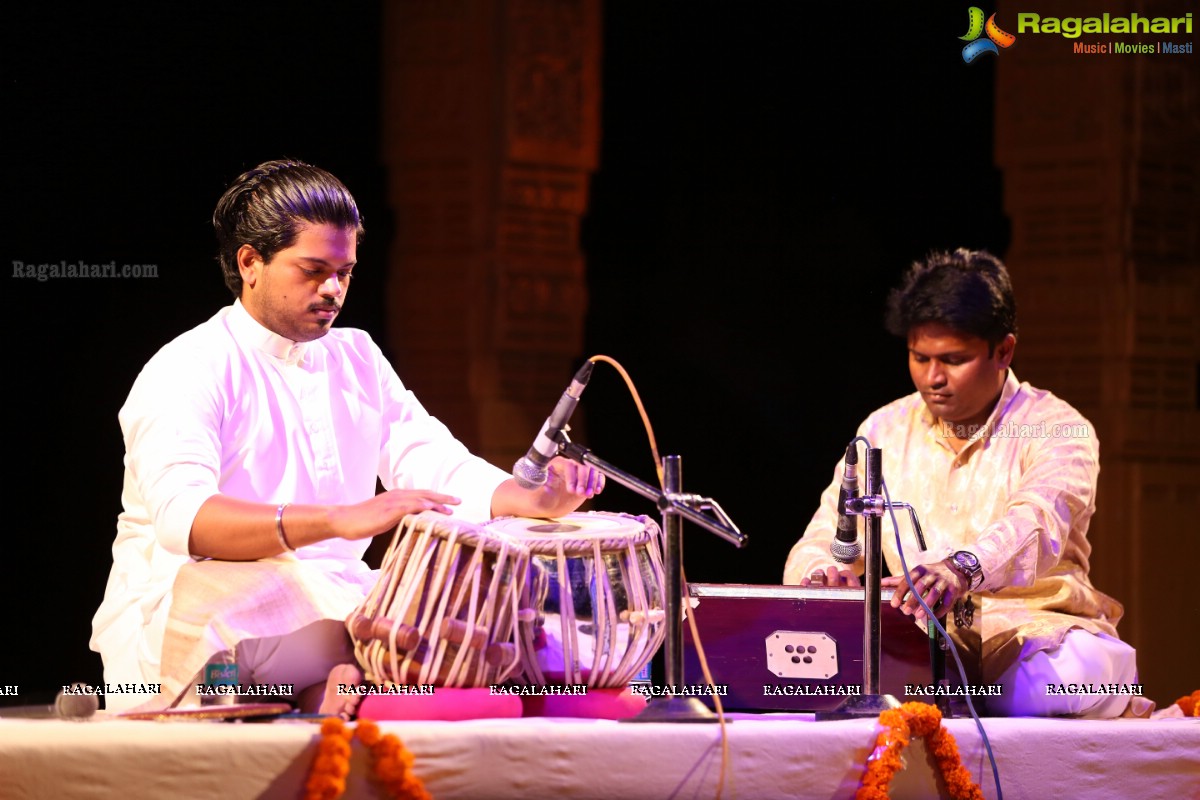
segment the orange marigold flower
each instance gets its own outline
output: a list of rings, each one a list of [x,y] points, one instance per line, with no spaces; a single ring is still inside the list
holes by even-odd
[[[403,764],[398,760],[390,757],[382,759],[376,761],[374,765],[374,771],[379,780],[386,782],[399,781],[403,779],[407,771]]]
[[[926,703],[910,702],[902,705],[900,711],[908,723],[913,735],[918,736],[927,736],[938,728],[941,723],[941,714],[937,707]]]
[[[320,728],[322,734],[326,736],[337,734],[345,733],[345,722],[339,717],[328,717],[322,720]]]
[[[373,747],[380,739],[381,734],[379,726],[374,721],[368,720],[359,720],[356,726],[355,734],[359,741],[369,747]]]
[[[322,795],[322,800],[334,800],[344,794],[346,788],[344,779],[331,777]]]
[[[341,738],[327,738],[323,743],[322,749],[325,753],[333,755],[341,758],[348,759],[351,753],[351,746],[349,741]]]
[[[906,724],[905,718],[899,709],[887,709],[879,714],[879,723],[888,728],[895,728]]]
[[[311,769],[312,773],[331,774],[335,775],[347,773],[349,768],[347,760],[332,754],[318,754],[313,761]]]
[[[968,770],[962,766],[956,743],[952,735],[942,725],[941,712],[933,705],[922,703],[906,703],[898,709],[887,709],[879,714],[879,724],[884,727],[877,736],[876,747],[868,758],[867,767],[855,796],[857,800],[887,800],[889,785],[895,773],[905,766],[901,754],[912,736],[924,737],[950,795],[955,800],[983,800],[982,792],[972,779]]]
[[[422,782],[414,776],[410,774],[404,781],[400,788],[403,795],[414,800],[432,800],[431,796],[424,786]]]
[[[382,736],[376,744],[372,746],[372,752],[378,757],[384,755],[394,757],[398,755],[402,749],[399,739],[393,734]]]
[[[332,800],[340,796],[345,790],[345,781],[338,777],[322,774],[312,775],[306,785],[307,796],[327,800]]]
[[[411,771],[415,758],[394,734],[381,735],[378,724],[370,720],[360,720],[354,730],[348,729],[340,718],[329,717],[321,722],[321,738],[311,764],[305,786],[304,800],[336,800],[345,792],[353,741],[356,737],[372,752],[374,778],[384,790],[399,800],[433,800],[423,783]]]

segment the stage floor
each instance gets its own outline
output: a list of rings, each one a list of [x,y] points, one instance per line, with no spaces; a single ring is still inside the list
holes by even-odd
[[[416,756],[415,770],[435,800],[575,798],[741,798],[852,798],[877,732],[874,719],[815,721],[810,714],[730,715],[727,725],[728,767],[723,791],[718,795],[722,748],[720,726],[706,723],[636,723],[558,718],[380,723],[385,732],[395,733]],[[88,721],[0,719],[0,796],[11,798],[299,798],[319,735],[313,722],[152,722],[105,718],[103,713]],[[1200,719],[1121,719],[1112,721],[984,718],[983,723],[996,758],[1004,798],[1195,798],[1200,790]],[[988,799],[997,797],[987,754],[973,719],[947,719],[966,765]],[[944,798],[919,739],[908,749],[907,768],[893,781],[893,798]],[[356,742],[346,798],[383,797],[369,781],[368,755]]]

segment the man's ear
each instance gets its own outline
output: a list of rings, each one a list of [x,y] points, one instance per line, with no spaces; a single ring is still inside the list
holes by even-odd
[[[1014,355],[1016,342],[1016,338],[1014,334],[1008,333],[1000,343],[996,345],[995,354],[998,366],[1006,370],[1010,365]]]
[[[247,288],[253,288],[261,277],[264,266],[263,258],[254,247],[244,243],[238,250],[236,256],[237,265],[243,282],[243,286]]]

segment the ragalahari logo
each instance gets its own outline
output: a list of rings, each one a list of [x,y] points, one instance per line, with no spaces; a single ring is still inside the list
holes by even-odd
[[[1000,29],[995,20],[994,13],[984,23],[984,14],[981,8],[972,6],[968,10],[968,32],[958,39],[969,43],[963,48],[962,55],[964,62],[969,64],[986,52],[997,56],[1000,48],[1006,49],[1014,44],[1016,40],[1015,36]],[[986,32],[987,39],[979,38]]]

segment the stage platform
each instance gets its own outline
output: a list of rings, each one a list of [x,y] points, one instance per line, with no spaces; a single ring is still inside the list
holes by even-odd
[[[320,733],[314,722],[153,722],[105,718],[103,713],[88,721],[0,719],[0,796],[7,798],[155,798],[299,798]],[[380,727],[399,736],[416,757],[415,769],[435,800],[486,800],[558,798],[682,798],[702,800],[717,798],[721,759],[721,730],[715,723],[642,723],[554,718],[444,722],[384,722]],[[985,718],[983,723],[997,761],[1004,799],[1200,798],[1200,718],[1108,721]],[[728,772],[721,799],[852,798],[877,732],[874,719],[823,721],[799,714],[728,715]],[[919,739],[907,750],[907,767],[893,782],[892,798],[944,798]],[[997,797],[987,756],[973,719],[957,718],[944,722],[958,741],[962,757],[987,798]],[[346,798],[383,797],[369,781],[368,755],[356,742]]]

